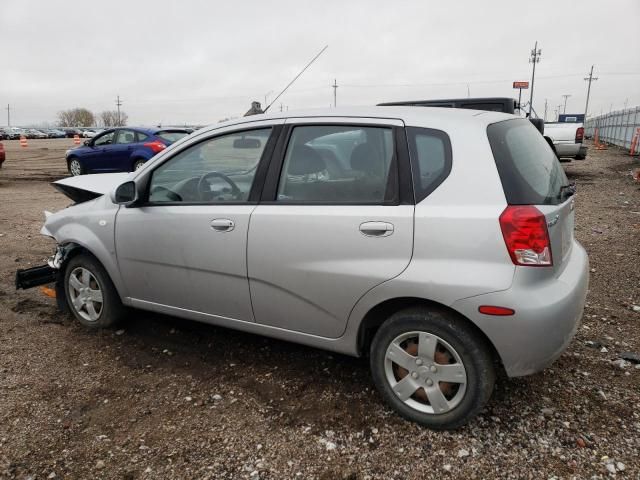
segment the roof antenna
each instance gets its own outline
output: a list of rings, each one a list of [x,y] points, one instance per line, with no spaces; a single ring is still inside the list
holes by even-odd
[[[264,110],[263,113],[267,112],[271,105],[273,105],[284,92],[304,73],[308,67],[312,65],[316,60],[328,47],[328,45],[326,45],[293,79],[274,99]]]

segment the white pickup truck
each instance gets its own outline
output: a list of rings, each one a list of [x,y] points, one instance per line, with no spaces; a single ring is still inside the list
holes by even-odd
[[[554,122],[552,123],[545,123],[544,128],[544,135],[552,140],[558,158],[573,158],[577,160],[582,160],[586,158],[587,152],[587,146],[583,145],[584,129],[582,123]]]

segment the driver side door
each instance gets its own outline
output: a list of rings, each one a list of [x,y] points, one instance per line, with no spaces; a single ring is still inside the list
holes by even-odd
[[[208,316],[227,319],[254,321],[250,300],[246,259],[247,237],[250,216],[257,204],[267,164],[280,128],[272,122],[257,122],[238,130],[240,126],[213,132],[214,136],[198,137],[156,166],[149,174],[147,196],[141,207],[120,208],[116,220],[116,250],[119,267],[133,306],[180,316],[205,320]]]

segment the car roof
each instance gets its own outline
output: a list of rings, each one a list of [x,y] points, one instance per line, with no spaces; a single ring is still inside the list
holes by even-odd
[[[230,126],[246,124],[270,120],[300,118],[317,118],[346,117],[395,120],[403,121],[405,125],[439,129],[452,125],[459,127],[466,124],[476,126],[485,127],[492,123],[521,117],[504,113],[479,110],[414,106],[368,106],[366,107],[343,107],[327,109],[309,109],[294,111],[278,112],[254,115],[219,123],[206,127],[198,132],[204,132]]]

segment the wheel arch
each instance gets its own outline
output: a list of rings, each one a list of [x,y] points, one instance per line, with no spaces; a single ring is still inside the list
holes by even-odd
[[[357,337],[357,351],[360,356],[367,355],[372,341],[377,331],[384,322],[393,314],[401,310],[412,308],[421,308],[432,311],[438,311],[449,314],[461,323],[465,325],[472,330],[485,341],[495,362],[503,369],[502,361],[494,345],[489,338],[476,324],[456,310],[450,307],[435,301],[423,298],[415,297],[398,297],[386,300],[372,307],[365,315],[359,325]]]

